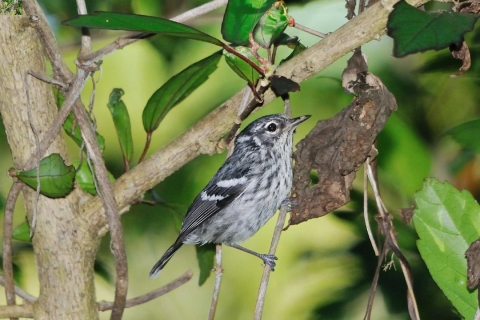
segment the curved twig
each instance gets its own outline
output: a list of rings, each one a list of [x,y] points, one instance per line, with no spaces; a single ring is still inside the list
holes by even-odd
[[[5,281],[5,291],[7,303],[8,306],[13,306],[16,304],[15,297],[15,288],[13,274],[12,249],[12,232],[13,216],[15,205],[23,185],[22,183],[16,181],[12,186],[7,197],[4,214],[3,229],[3,266]]]
[[[14,288],[14,290],[15,294],[26,302],[33,304],[37,299],[35,296],[31,295],[19,287],[15,285]],[[0,275],[0,285],[5,287],[6,280],[4,276],[2,275]]]
[[[129,299],[126,302],[125,308],[133,307],[148,302],[168,293],[179,287],[187,282],[192,278],[193,274],[191,270],[187,270],[186,272],[179,277],[173,281],[162,287],[141,296],[135,298]],[[105,311],[112,310],[113,306],[113,302],[102,301],[97,303],[98,309],[100,311]]]

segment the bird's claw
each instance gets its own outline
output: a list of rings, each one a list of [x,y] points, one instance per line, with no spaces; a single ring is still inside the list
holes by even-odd
[[[281,206],[287,207],[286,208],[289,213],[290,212],[292,207],[294,207],[298,205],[298,203],[291,200],[292,199],[286,198],[286,200],[285,198],[281,204]]]
[[[260,258],[262,259],[264,263],[270,267],[271,271],[274,271],[276,264],[274,260],[278,260],[278,259],[275,255],[265,254],[260,254]]]

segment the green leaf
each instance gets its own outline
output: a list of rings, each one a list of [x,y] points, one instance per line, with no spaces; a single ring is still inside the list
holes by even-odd
[[[197,258],[199,265],[200,269],[199,282],[199,286],[203,285],[209,277],[212,272],[214,265],[214,259],[216,251],[216,245],[209,243],[202,245],[196,245]]]
[[[72,190],[75,176],[75,169],[72,165],[66,166],[62,158],[59,154],[52,154],[40,160],[40,168],[39,172],[40,180],[40,193],[51,198],[64,197]],[[16,176],[22,181],[35,190],[37,187],[37,169],[36,168],[26,171],[16,171]]]
[[[81,131],[76,123],[75,118],[73,113],[70,113],[63,125],[63,127],[68,136],[81,148],[83,143],[83,139],[81,135]],[[101,152],[103,152],[105,148],[105,141],[103,137],[104,136],[102,136],[96,132],[96,136]]]
[[[133,142],[131,130],[131,126],[129,114],[127,109],[121,97],[124,93],[123,89],[116,88],[112,90],[110,96],[109,101],[107,105],[112,115],[117,134],[122,151],[126,169],[127,167],[127,170],[133,156]]]
[[[77,18],[62,22],[66,25],[76,27],[83,27],[100,29],[121,30],[144,32],[148,32],[185,38],[207,42],[223,47],[225,43],[211,36],[196,29],[183,24],[156,17],[131,14],[107,12],[95,12],[94,14],[82,15]]]
[[[146,132],[151,132],[157,129],[160,123],[171,109],[183,100],[208,79],[209,75],[216,69],[221,56],[221,50],[191,65],[170,79],[151,96],[144,109],[142,116],[144,128]]]
[[[225,60],[232,70],[251,85],[254,85],[258,79],[260,75],[253,67],[246,62],[235,55],[225,50],[224,49],[223,53]],[[238,52],[252,61],[256,64],[259,65],[257,58],[255,57],[250,49],[246,47],[239,46],[234,48]]]
[[[467,262],[464,254],[470,244],[480,236],[480,207],[470,193],[465,190],[461,192],[448,183],[441,183],[431,178],[425,180],[423,189],[415,194],[416,208],[413,219],[419,238],[417,245],[421,255],[427,266],[433,278],[461,315],[466,319],[472,319],[478,306],[477,294],[468,290],[466,285],[467,277]]]
[[[454,127],[445,132],[444,135],[449,135],[458,143],[463,147],[473,150],[478,153],[480,153],[480,119],[476,119],[461,124]]]
[[[80,147],[82,147],[83,140],[81,134],[79,127],[76,124],[74,115],[71,112],[63,124],[63,127],[68,136]],[[65,99],[58,89],[54,88],[54,93],[56,100],[57,106],[59,109],[62,105]],[[96,132],[96,136],[101,152],[103,152],[105,147],[105,140],[101,135]]]
[[[27,242],[31,242],[30,234],[30,230],[29,225],[26,221],[18,226],[13,230],[12,236],[14,240],[24,241]]]
[[[76,169],[76,173],[75,177],[77,182],[81,189],[95,196],[97,193],[90,168],[87,162],[85,160],[80,163],[80,161],[74,161],[73,164]],[[108,175],[110,182],[114,182],[115,180],[114,176],[108,171]]]
[[[253,32],[253,36],[255,40],[258,44],[264,48],[269,48],[278,37],[282,35],[288,24],[289,18],[287,9],[284,5],[284,3],[276,2],[272,6],[262,17],[255,27]]]
[[[394,9],[389,16],[387,25],[388,35],[394,39],[394,57],[403,57],[411,53],[422,52],[433,49],[438,50],[449,47],[452,44],[459,44],[463,41],[463,37],[465,33],[472,30],[479,16],[478,15],[449,12],[424,12],[408,4],[404,1],[400,1],[393,7]]]
[[[227,5],[222,24],[222,34],[224,39],[236,45],[240,45],[245,46],[249,44],[249,34],[252,33],[255,27],[265,12],[271,7],[275,0],[229,0]]]
[[[286,62],[302,52],[308,48],[301,43],[299,41],[295,46],[293,50],[290,54],[289,56],[288,56],[284,59],[280,61],[279,65],[280,65]]]

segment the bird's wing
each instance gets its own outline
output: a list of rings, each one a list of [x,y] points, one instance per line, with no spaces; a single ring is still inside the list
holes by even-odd
[[[182,224],[182,228],[178,239],[183,239],[201,224],[227,206],[232,202],[240,195],[242,194],[246,187],[247,183],[239,183],[230,187],[220,187],[216,185],[206,187],[196,198],[188,210],[185,218]]]
[[[248,155],[240,155],[234,151],[234,152],[220,168],[212,179],[196,198],[189,208],[182,224],[182,228],[178,240],[182,241],[187,236],[201,224],[227,206],[243,193],[254,175],[251,169],[251,164],[248,160]]]

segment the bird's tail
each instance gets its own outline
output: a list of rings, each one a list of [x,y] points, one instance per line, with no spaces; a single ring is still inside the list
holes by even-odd
[[[175,253],[183,244],[184,243],[179,242],[175,242],[164,254],[160,259],[153,267],[151,271],[150,270],[149,278],[154,278],[158,276],[161,271],[172,257]]]

